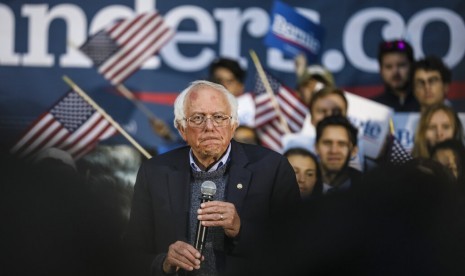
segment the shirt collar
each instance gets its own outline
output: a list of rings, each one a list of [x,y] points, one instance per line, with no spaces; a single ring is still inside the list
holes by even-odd
[[[220,160],[219,160],[212,166],[207,170],[207,172],[211,172],[215,171],[221,167],[226,164],[229,159],[231,149],[231,145],[230,143],[226,151],[226,152]],[[190,149],[189,153],[189,157],[191,168],[196,171],[202,171],[196,163],[195,164],[194,157],[192,151],[192,149]]]

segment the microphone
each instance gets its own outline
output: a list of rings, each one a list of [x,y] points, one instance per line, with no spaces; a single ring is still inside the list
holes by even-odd
[[[198,221],[195,241],[194,246],[200,253],[201,255],[204,248],[206,239],[207,232],[208,228],[202,225],[200,220]],[[212,200],[216,192],[216,186],[214,182],[210,181],[204,181],[201,185],[201,203],[207,202]]]

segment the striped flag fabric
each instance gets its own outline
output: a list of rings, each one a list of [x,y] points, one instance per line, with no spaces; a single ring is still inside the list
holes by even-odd
[[[256,108],[255,123],[255,127],[262,144],[263,145],[278,152],[282,151],[281,137],[287,132],[281,124],[279,116],[272,104],[272,100],[269,94],[266,92],[265,87],[258,74],[256,77],[255,92],[256,94],[254,98]],[[294,91],[283,85],[276,79],[269,74],[265,73],[267,77],[278,104],[279,108],[287,123],[290,131],[294,133],[300,131],[304,123],[308,110],[304,103],[300,101]]]
[[[101,75],[108,80],[114,85],[120,84],[142,66],[144,62],[159,51],[173,36],[174,32],[164,21],[161,15],[157,12],[141,13],[133,18],[122,20],[98,32],[87,40],[79,49],[91,59]]]
[[[77,159],[85,154],[94,148],[98,141],[108,138],[115,134],[118,131],[104,117],[81,97],[74,91],[72,90],[67,93],[48,111],[44,113],[36,119],[13,147],[10,152],[21,158],[27,158],[32,157],[41,150],[53,147],[61,149],[70,153],[73,158]]]

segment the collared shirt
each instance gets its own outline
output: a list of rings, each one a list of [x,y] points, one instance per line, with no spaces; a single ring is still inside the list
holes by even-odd
[[[231,145],[230,143],[226,151],[226,152],[221,159],[217,161],[214,165],[210,167],[207,171],[208,172],[216,171],[219,168],[226,164],[229,159],[231,149]],[[196,164],[194,160],[195,160],[192,151],[192,149],[190,149],[189,154],[190,164],[192,169],[196,171],[202,171],[198,165]]]

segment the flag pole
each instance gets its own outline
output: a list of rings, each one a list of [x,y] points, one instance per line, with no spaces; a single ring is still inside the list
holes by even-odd
[[[111,125],[117,129],[126,139],[148,159],[150,159],[152,156],[138,143],[108,114],[90,97],[75,83],[68,77],[65,74],[62,78],[69,86],[85,100],[95,109],[107,120],[111,123]]]
[[[394,124],[392,118],[389,119],[389,123],[390,131],[391,135],[395,135],[395,131]]]
[[[279,107],[278,101],[277,100],[273,92],[270,84],[262,66],[259,59],[254,50],[250,49],[249,52],[261,80],[264,85],[266,91],[270,97],[271,101],[272,104],[280,120],[280,123],[283,127],[286,133],[290,133],[291,132],[287,123]]]
[[[174,141],[176,137],[164,121],[159,118],[152,112],[138,99],[134,95],[131,91],[122,84],[115,85],[119,92],[126,98],[132,102],[146,117],[148,117],[150,123],[155,132],[160,136],[165,139],[172,141]],[[66,43],[75,49],[79,49],[71,40]]]
[[[140,100],[135,97],[133,93],[127,88],[122,84],[118,84],[116,87],[119,92],[130,101],[149,118],[150,123],[157,134],[164,138],[168,140],[174,141],[175,136],[168,126],[166,125],[164,121],[155,116]]]

